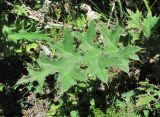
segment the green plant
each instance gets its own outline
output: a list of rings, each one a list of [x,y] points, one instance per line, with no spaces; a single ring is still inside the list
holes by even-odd
[[[159,91],[159,87],[156,86],[147,82],[140,82],[139,84],[141,85],[138,87],[136,92],[138,93],[138,97],[137,95],[138,98],[136,102],[136,106],[139,108],[143,108],[144,110],[147,109],[148,111],[148,108],[151,112],[153,109],[158,109],[160,108],[159,101],[160,94]]]
[[[118,107],[118,108],[122,114],[130,116],[139,116],[139,113],[142,111],[145,117],[149,117],[149,113],[152,112],[152,115],[155,115],[154,111],[152,111],[160,108],[159,101],[160,94],[159,93],[159,88],[156,86],[147,82],[139,82],[140,86],[134,90],[126,92],[127,93],[122,94],[122,100],[116,100],[115,106]]]
[[[26,109],[30,110],[32,107],[28,106],[23,100],[30,102],[29,98],[33,96],[37,100],[41,99],[49,102],[49,110],[47,107],[46,112],[48,116],[64,116],[79,117],[83,116],[110,117],[115,117],[132,116],[136,117],[145,116],[145,117],[154,116],[159,112],[160,105],[159,104],[159,87],[158,83],[153,82],[155,77],[157,82],[159,79],[159,56],[159,52],[152,60],[149,60],[156,49],[155,44],[153,47],[149,47],[148,42],[159,38],[159,34],[155,34],[156,30],[153,30],[156,25],[157,27],[159,18],[152,15],[151,8],[155,8],[155,6],[150,6],[149,0],[135,1],[127,0],[126,4],[128,16],[125,20],[125,14],[124,1],[120,0],[111,2],[103,0],[98,3],[95,1],[82,1],[65,0],[59,1],[41,0],[33,1],[29,0],[21,1],[11,1],[0,1],[0,30],[0,61],[5,67],[7,66],[11,68],[10,72],[16,72],[13,83],[10,83],[10,78],[7,82],[3,77],[9,75],[6,73],[0,74],[0,94],[5,96],[15,91],[22,94],[23,98],[16,101],[22,103],[22,111]],[[86,21],[85,14],[79,6],[83,3],[90,11],[91,15],[96,13],[102,16],[96,20],[96,22],[92,21]],[[17,68],[17,63],[15,63],[15,70],[12,71],[9,60],[16,60],[23,62],[22,68]],[[144,2],[145,6],[138,10],[139,5]],[[106,22],[110,13],[110,17],[107,25],[101,22]],[[4,111],[3,106],[0,102],[0,110]],[[144,82],[144,79],[149,79],[149,82]],[[113,5],[111,11],[109,3]],[[151,73],[155,70],[156,68],[156,73]],[[146,61],[142,59],[146,57]],[[142,49],[138,46],[144,47]],[[139,62],[139,55],[141,60]],[[124,21],[119,23],[120,20]]]
[[[129,19],[127,22],[128,26],[127,27],[129,33],[132,37],[132,40],[131,40],[133,44],[136,40],[139,40],[140,36],[140,35],[142,32],[144,36],[148,39],[151,35],[152,30],[157,22],[158,22],[159,18],[155,16],[154,15],[153,17],[151,12],[148,12],[146,17],[143,17],[141,12],[137,10],[135,13],[128,9]]]
[[[135,92],[133,91],[129,91],[123,94],[122,95],[122,100],[117,100],[116,99],[115,106],[117,109],[118,111],[119,109],[118,113],[120,113],[124,116],[133,116],[138,117],[139,115],[138,116],[136,108],[134,104],[134,100],[132,100],[132,99],[135,94]]]
[[[4,86],[1,82],[0,85],[0,92],[3,91]]]
[[[82,13],[80,16],[70,23],[73,25],[79,28],[86,27],[86,22],[87,22],[84,15]]]
[[[12,12],[17,14],[18,16],[23,15],[27,15],[27,10],[25,6],[23,5],[19,6],[21,5],[14,5],[14,7],[12,11]]]
[[[58,58],[54,60],[47,59],[42,53],[37,61],[38,61],[40,67],[38,70],[28,69],[29,73],[29,74],[28,78],[23,78],[18,81],[17,84],[18,85],[26,83],[30,83],[29,87],[30,86],[33,86],[31,82],[37,81],[39,85],[36,89],[37,93],[42,91],[43,84],[44,86],[45,77],[51,74],[53,74],[57,72],[59,73],[57,81],[57,88],[59,89],[58,94],[62,94],[67,91],[70,87],[76,85],[78,81],[82,81],[86,82],[87,80],[87,75],[93,75],[97,77],[102,81],[106,83],[107,83],[108,78],[109,74],[108,75],[107,70],[111,67],[116,67],[123,70],[124,71],[128,73],[129,69],[128,65],[130,61],[129,59],[136,60],[138,60],[138,56],[134,53],[139,50],[139,47],[131,45],[130,45],[126,47],[118,47],[118,45],[120,37],[121,30],[122,28],[117,24],[116,28],[112,31],[104,27],[100,28],[101,35],[102,33],[104,37],[104,46],[99,48],[97,44],[93,42],[96,38],[96,24],[93,22],[91,22],[88,27],[88,31],[86,32],[72,32],[68,28],[64,29],[64,38],[62,42],[60,42],[53,46],[54,50],[56,50],[56,55],[57,53]],[[80,41],[80,45],[79,45],[75,42],[74,37]],[[26,37],[25,35],[22,36]]]
[[[95,117],[105,117],[108,116],[101,111],[103,110],[99,110],[101,109],[95,107],[95,103],[93,98],[91,101],[90,99],[90,107]]]
[[[24,29],[17,31],[19,32],[13,31],[15,30],[6,26],[4,26],[2,31],[3,33],[10,41],[17,42],[17,40],[23,40],[23,39],[28,41],[35,42],[36,42],[36,38],[38,40],[46,40],[51,41],[52,39],[52,38],[40,32],[27,32],[26,30],[22,30]]]

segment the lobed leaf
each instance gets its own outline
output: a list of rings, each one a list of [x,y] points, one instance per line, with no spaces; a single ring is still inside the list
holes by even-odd
[[[119,68],[124,71],[128,73],[129,69],[128,65],[131,59],[134,60],[139,60],[137,55],[135,54],[140,48],[136,46],[131,45],[126,47],[119,47],[118,45],[122,28],[117,24],[115,29],[112,31],[104,27],[103,26],[100,30],[104,37],[104,44],[105,48],[98,48],[98,47],[93,41],[96,37],[96,24],[93,22],[91,22],[88,27],[88,30],[85,32],[70,32],[72,31],[66,28],[64,30],[64,36],[63,40],[59,45],[59,43],[53,46],[55,52],[58,56],[58,58],[54,60],[48,58],[42,54],[40,54],[40,57],[38,61],[41,67],[41,69],[37,71],[33,70],[29,70],[29,74],[28,78],[23,78],[16,84],[29,83],[33,83],[31,82],[36,81],[40,84],[36,90],[41,91],[43,86],[45,81],[45,77],[56,72],[60,73],[59,74],[57,80],[57,87],[59,90],[59,94],[61,95],[68,90],[73,86],[77,84],[77,81],[81,81],[86,82],[87,80],[87,74],[91,74],[99,78],[101,81],[106,83],[108,79],[107,68],[111,67],[115,67]],[[74,37],[80,41],[81,41],[80,45],[77,50],[74,46],[73,41],[74,43]],[[83,49],[83,54],[79,54],[79,48]],[[86,68],[85,69],[80,66],[86,66]]]
[[[6,26],[4,26],[3,29],[3,34],[7,36],[8,39],[12,41],[17,42],[17,40],[26,39],[24,40],[31,41],[35,41],[36,39],[43,40],[51,41],[53,39],[47,35],[44,34],[40,32],[28,32],[24,30],[19,30],[21,31],[17,32],[12,31],[12,29]]]
[[[129,15],[130,21],[129,19],[127,29],[129,29],[133,28],[134,30],[134,28],[142,30],[140,28],[142,27],[140,27],[142,24],[142,19],[143,17],[141,11],[140,13],[138,9],[136,12],[137,13],[132,12],[131,10],[127,9],[127,11]]]
[[[155,25],[159,19],[158,17],[152,16],[151,12],[148,13],[146,18],[144,18],[143,27],[143,32],[145,37],[148,38],[150,37],[152,29]]]

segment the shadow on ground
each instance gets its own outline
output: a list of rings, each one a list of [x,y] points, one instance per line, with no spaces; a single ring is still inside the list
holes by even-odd
[[[3,91],[0,92],[0,116],[11,117],[21,117],[21,107],[19,103],[18,102],[23,96],[24,94],[17,91],[13,89],[13,87],[18,79],[21,77],[22,73],[25,73],[26,71],[24,67],[22,62],[19,60],[15,59],[11,58],[13,59],[0,60],[0,83],[4,84],[5,86],[3,90]]]

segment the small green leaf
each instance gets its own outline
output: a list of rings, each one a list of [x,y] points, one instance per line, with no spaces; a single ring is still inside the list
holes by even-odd
[[[14,5],[13,10],[12,11],[18,15],[27,15],[27,8],[23,5]]]
[[[149,117],[149,110],[143,110],[144,116],[145,117]]]
[[[1,83],[0,84],[0,92],[4,90],[2,89],[6,86]]]
[[[71,117],[78,117],[78,112],[76,111],[71,111],[70,113]]]
[[[139,29],[141,30],[142,20],[142,15],[141,11],[140,13],[138,9],[136,12],[137,13],[132,12],[131,10],[127,9],[127,11],[129,15],[130,21],[129,19],[127,29],[129,29],[133,28],[134,30],[134,28]]]
[[[144,106],[150,104],[150,102],[155,100],[154,96],[153,95],[149,96],[148,94],[143,94],[145,95],[140,95],[136,105],[139,106]]]
[[[139,40],[139,36],[140,36],[139,32],[134,32],[136,31],[133,30],[129,31],[129,33],[130,34],[132,38],[131,42],[133,43],[137,40]]]
[[[152,30],[152,29],[155,25],[159,19],[158,17],[154,16],[153,17],[151,12],[148,13],[146,18],[144,18],[143,29],[144,36],[147,38],[149,38],[151,34]]]
[[[60,106],[61,105],[58,105],[52,104],[49,111],[47,113],[48,115],[55,116],[56,113]]]
[[[3,35],[6,36],[7,36],[13,33],[11,28],[10,28],[5,25],[4,26],[2,30]]]

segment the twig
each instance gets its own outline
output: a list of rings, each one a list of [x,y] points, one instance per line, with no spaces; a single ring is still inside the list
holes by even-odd
[[[115,4],[117,1],[118,0],[114,0],[113,3],[112,9],[110,15],[107,25],[107,28],[109,26],[111,19],[113,13],[115,9]]]
[[[65,24],[62,22],[57,22],[57,20],[55,24],[55,22],[44,22],[44,18],[45,16],[42,12],[33,10],[29,7],[28,7],[24,4],[22,3],[27,10],[28,14],[28,15],[24,17],[26,17],[34,20],[40,23],[45,25],[44,29],[45,27],[45,29],[53,27],[62,28],[66,26],[66,27],[76,30],[82,31],[82,28],[74,27],[71,25]],[[14,6],[11,2],[5,1],[7,5],[14,7],[12,6]],[[50,21],[53,21],[51,18]]]

